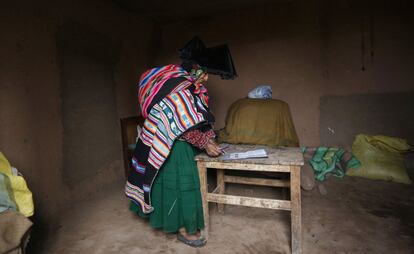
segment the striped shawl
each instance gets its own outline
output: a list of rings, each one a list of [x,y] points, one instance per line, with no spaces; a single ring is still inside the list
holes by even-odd
[[[207,90],[200,84],[195,84],[194,78],[187,72],[180,67],[175,65],[169,65],[152,69],[144,73],[141,77],[139,85],[139,101],[141,106],[142,114],[146,119],[134,152],[131,164],[133,169],[130,173],[125,189],[126,196],[141,207],[144,213],[150,213],[154,209],[151,205],[151,188],[158,171],[166,160],[169,154],[175,139],[191,128],[212,122],[212,117],[208,109],[207,102],[208,101]]]

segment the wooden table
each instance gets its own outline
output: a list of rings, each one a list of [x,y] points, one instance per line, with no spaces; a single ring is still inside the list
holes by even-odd
[[[268,158],[236,160],[222,160],[222,157],[213,158],[203,154],[196,156],[196,158],[199,173],[204,215],[205,227],[203,231],[204,236],[208,239],[209,223],[209,211],[208,202],[218,203],[218,211],[222,212],[225,204],[274,209],[291,211],[291,231],[292,235],[291,239],[292,249],[292,253],[301,253],[301,203],[300,180],[300,168],[304,163],[302,154],[299,148],[274,148],[262,146],[238,145],[231,145],[226,151],[227,153],[240,152],[264,148],[268,154]],[[225,183],[233,183],[255,185],[290,188],[290,200],[269,199],[229,195],[225,195]],[[234,176],[226,175],[224,170],[237,170],[257,172],[281,172],[290,174],[290,180],[269,179]],[[207,187],[207,168],[212,168],[217,169],[217,188],[209,194]]]

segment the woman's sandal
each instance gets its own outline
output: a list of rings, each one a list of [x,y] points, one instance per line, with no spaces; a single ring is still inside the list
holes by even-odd
[[[186,237],[179,232],[177,234],[177,239],[182,242],[192,247],[194,247],[198,248],[204,246],[206,243],[206,239],[203,237],[198,238],[200,239],[194,240],[190,240],[186,238],[184,238]]]

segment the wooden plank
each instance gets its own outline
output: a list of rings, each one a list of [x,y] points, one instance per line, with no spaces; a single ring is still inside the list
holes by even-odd
[[[222,169],[217,169],[217,187],[218,185],[220,189],[219,194],[224,194],[225,192],[225,179],[224,170]],[[219,214],[220,213],[224,213],[224,204],[218,203],[217,205]]]
[[[224,177],[224,181],[230,183],[246,184],[253,185],[265,186],[278,187],[284,187],[288,188],[290,186],[290,182],[287,180],[271,179],[255,178],[245,177],[231,176],[227,175],[225,176]]]
[[[228,162],[233,162],[249,164],[272,165],[303,165],[304,163],[303,155],[300,148],[286,147],[271,147],[255,145],[239,145],[231,144],[227,150],[226,148],[226,153],[243,152],[251,150],[261,149],[265,149],[268,156],[267,158],[261,158],[259,159],[255,158],[239,160],[227,161]],[[195,157],[196,160],[200,160],[214,162],[226,162],[222,160],[222,156],[216,157],[210,157],[204,153],[203,153]]]
[[[200,181],[200,190],[202,198],[202,202],[205,226],[201,233],[205,237],[206,241],[208,239],[209,229],[209,213],[208,200],[207,193],[208,195],[207,186],[207,169],[204,162],[198,161],[197,164]]]
[[[281,200],[268,199],[248,197],[230,195],[216,194],[208,193],[207,198],[208,201],[211,202],[226,204],[234,205],[238,205],[251,207],[264,208],[272,209],[287,210],[291,210],[291,201]]]
[[[221,190],[220,186],[218,186],[210,193],[219,194],[220,194],[220,188]]]
[[[291,189],[290,187],[291,193],[291,229],[292,235],[291,239],[292,243],[292,254],[301,254],[301,242],[302,237],[301,222],[301,201],[300,178],[300,166],[292,166],[290,179],[291,185]]]
[[[250,164],[240,163],[226,162],[222,162],[204,161],[205,164],[207,168],[225,169],[236,170],[256,171],[273,172],[290,172],[290,166],[282,165],[270,165]]]

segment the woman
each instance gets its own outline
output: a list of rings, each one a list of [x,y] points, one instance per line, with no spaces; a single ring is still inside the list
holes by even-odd
[[[204,224],[198,173],[194,159],[198,149],[203,149],[211,156],[218,156],[222,153],[214,139],[215,135],[212,129],[214,118],[208,107],[208,98],[207,89],[201,84],[208,80],[208,75],[203,68],[196,64],[186,63],[181,66],[171,65],[150,69],[141,76],[139,87],[139,102],[141,107],[142,115],[146,118],[132,160],[133,170],[128,178],[125,190],[126,195],[131,199],[130,209],[142,217],[149,218],[151,227],[161,229],[166,232],[177,232],[177,239],[193,247],[202,247],[206,241],[200,235],[199,231],[204,228]]]

